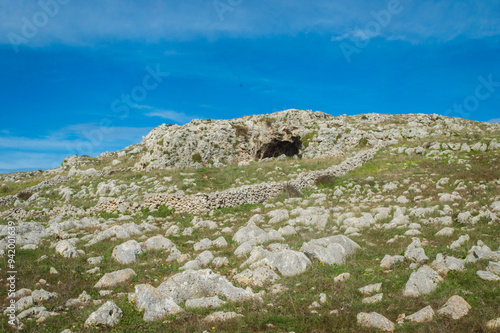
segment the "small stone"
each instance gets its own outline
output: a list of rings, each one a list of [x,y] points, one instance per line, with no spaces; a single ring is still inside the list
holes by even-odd
[[[350,273],[343,273],[334,278],[334,282],[336,283],[345,281],[346,280],[350,277]]]
[[[373,296],[362,299],[362,303],[366,304],[377,303],[381,301],[382,301],[383,295],[383,293],[380,293]]]
[[[500,328],[500,316],[499,318],[493,319],[487,322],[486,324],[487,328],[492,329],[496,329]]]
[[[438,283],[444,280],[438,275],[438,273],[428,266],[425,265],[418,269],[418,271],[412,273],[403,291],[403,296],[418,297],[422,295],[430,293],[436,289]]]
[[[114,303],[109,301],[104,304],[96,311],[92,313],[85,322],[84,327],[96,326],[105,326],[112,327],[118,324],[123,314],[122,310]]]
[[[364,287],[358,289],[358,291],[362,293],[363,295],[368,296],[381,290],[382,283],[377,283],[375,284],[371,284]]]
[[[426,307],[413,314],[406,317],[405,320],[408,320],[414,322],[420,323],[427,322],[432,320],[435,314],[431,306],[430,305]]]
[[[203,321],[208,323],[219,322],[223,322],[234,319],[243,317],[243,315],[235,313],[236,312],[216,312],[206,316],[203,320]]]
[[[435,236],[451,236],[453,234],[454,230],[453,228],[449,227],[445,227],[436,233]]]
[[[453,295],[455,296],[450,297],[446,303],[437,311],[438,314],[450,317],[453,319],[457,320],[468,314],[471,307],[463,298],[457,295]]]
[[[115,260],[122,264],[130,264],[136,262],[136,255],[143,252],[142,248],[136,240],[130,240],[126,242],[117,246],[113,249],[112,256]]]
[[[489,271],[477,271],[477,275],[480,279],[488,281],[500,281],[500,277],[497,275]]]
[[[394,332],[394,324],[388,319],[382,315],[375,312],[367,313],[361,313],[357,314],[357,323],[362,326],[371,328],[371,327],[380,329],[381,331],[390,332]]]
[[[92,266],[96,266],[100,264],[102,262],[103,258],[102,256],[97,256],[99,257],[92,257],[87,259],[87,263]]]
[[[59,294],[55,293],[49,292],[43,289],[39,289],[41,290],[34,290],[32,293],[31,297],[33,297],[33,302],[37,304],[51,299],[53,298],[57,298]]]
[[[129,268],[109,273],[107,273],[95,284],[94,288],[108,288],[113,287],[119,284],[123,283],[127,281],[132,277],[136,275],[136,273],[131,269]]]
[[[489,264],[486,269],[490,272],[496,274],[496,275],[500,275],[500,262],[496,262],[490,261]]]
[[[53,267],[51,267],[49,271],[49,273],[55,275],[59,274],[59,272]]]

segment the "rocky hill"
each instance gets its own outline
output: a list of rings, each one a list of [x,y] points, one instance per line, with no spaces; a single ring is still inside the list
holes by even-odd
[[[0,325],[0,331],[53,332],[204,332],[353,332],[397,331],[414,332],[479,332],[500,330],[500,167],[500,125],[425,114],[399,115],[371,114],[335,117],[322,112],[288,110],[271,114],[247,116],[229,120],[194,120],[184,126],[162,125],[151,131],[140,143],[99,157],[69,156],[58,169],[0,175],[0,252],[4,259],[1,298],[5,316]]]

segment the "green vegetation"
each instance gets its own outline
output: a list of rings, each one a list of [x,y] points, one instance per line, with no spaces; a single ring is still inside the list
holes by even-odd
[[[202,158],[200,154],[198,153],[194,153],[192,156],[192,161],[196,163],[200,163],[202,162]]]
[[[318,132],[314,131],[306,134],[301,137],[302,146],[302,150],[305,150],[314,139]]]

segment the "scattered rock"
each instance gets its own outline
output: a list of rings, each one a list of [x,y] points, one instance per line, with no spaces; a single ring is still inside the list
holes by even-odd
[[[428,294],[435,290],[438,284],[443,280],[438,273],[428,266],[424,265],[425,266],[420,267],[417,271],[412,273],[403,291],[404,296],[414,297],[418,297],[425,294]]]
[[[136,274],[132,269],[128,268],[108,273],[107,273],[95,284],[94,288],[109,288],[118,285],[127,281],[132,277],[136,275]]]
[[[435,314],[431,306],[429,305],[415,313],[404,318],[406,320],[414,322],[421,323],[427,322],[432,320]]]
[[[135,292],[128,295],[129,302],[136,305],[137,309],[140,311],[144,310],[143,320],[147,321],[157,321],[168,315],[176,314],[183,311],[174,301],[174,300],[160,290],[146,284],[135,285]]]
[[[209,269],[201,270],[188,270],[174,275],[160,285],[157,289],[173,299],[175,303],[182,303],[189,299],[214,296],[222,296],[232,302],[245,300],[254,298],[255,296],[250,290],[246,290],[239,288],[233,286],[225,277],[215,273]]]
[[[130,264],[136,262],[136,255],[143,252],[141,246],[136,240],[130,240],[126,242],[117,246],[113,250],[112,257],[117,261],[122,264]]]
[[[477,271],[477,275],[480,279],[488,281],[500,281],[500,277],[497,275],[489,271]]]
[[[346,262],[346,258],[354,253],[360,246],[346,236],[338,235],[340,236],[332,236],[318,239],[314,239],[302,245],[301,249],[309,258],[318,260],[327,264],[342,264]]]
[[[279,276],[273,271],[265,267],[258,267],[254,270],[247,269],[233,277],[238,283],[245,285],[257,286],[262,287],[264,284],[271,283],[279,279]]]
[[[358,289],[359,292],[366,296],[379,292],[382,286],[382,283],[377,283],[375,284],[371,284],[364,287]]]
[[[457,295],[454,295],[448,299],[444,306],[437,310],[437,313],[451,318],[457,320],[468,314],[471,307],[463,298]]]
[[[383,293],[380,293],[373,296],[369,297],[367,297],[362,299],[362,303],[365,304],[377,303],[381,301],[382,301],[383,295]]]
[[[395,328],[393,323],[388,319],[382,315],[375,312],[367,313],[362,313],[357,314],[357,323],[361,326],[372,328],[376,328],[386,332],[393,332]]]
[[[244,316],[243,315],[235,313],[236,312],[216,312],[206,316],[203,320],[204,322],[209,323],[219,322],[223,322],[231,320],[238,318],[242,318]]]
[[[122,310],[113,302],[108,301],[101,306],[98,310],[92,313],[85,322],[84,327],[96,326],[100,326],[111,327],[116,326],[119,322],[123,314]]]

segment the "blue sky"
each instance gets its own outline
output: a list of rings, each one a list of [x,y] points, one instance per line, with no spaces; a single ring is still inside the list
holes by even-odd
[[[476,1],[396,1],[355,1],[321,0],[312,1],[184,0],[106,1],[44,0],[38,1],[6,0],[0,3],[0,77],[1,101],[0,124],[0,172],[58,167],[65,157],[74,154],[95,156],[105,151],[114,151],[137,142],[153,128],[162,123],[184,124],[194,118],[233,118],[251,114],[268,113],[290,108],[320,110],[335,115],[375,112],[386,113],[435,113],[483,121],[500,121],[500,0]]]

